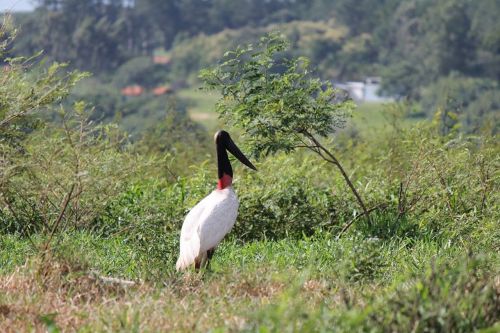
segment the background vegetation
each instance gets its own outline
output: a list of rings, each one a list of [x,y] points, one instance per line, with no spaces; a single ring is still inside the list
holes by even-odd
[[[416,113],[432,118],[438,109],[446,108],[458,118],[463,131],[470,133],[482,130],[497,132],[499,110],[497,94],[500,71],[498,20],[499,8],[498,0],[471,1],[467,0],[422,1],[410,0],[348,1],[301,0],[203,1],[193,0],[173,1],[137,0],[133,1],[115,0],[111,1],[37,0],[34,12],[14,14],[14,21],[19,28],[16,43],[8,50],[10,55],[31,55],[43,50],[47,59],[70,63],[70,67],[93,72],[92,79],[80,83],[73,93],[96,106],[99,119],[114,120],[134,136],[151,126],[151,119],[161,119],[169,109],[183,113],[184,106],[198,115],[197,120],[214,128],[217,124],[209,110],[211,105],[203,105],[205,112],[201,117],[195,106],[200,99],[183,98],[167,101],[152,102],[153,88],[166,85],[175,96],[193,96],[192,90],[198,86],[198,70],[213,64],[226,50],[257,39],[268,32],[279,30],[293,43],[290,51],[295,56],[307,56],[321,79],[336,82],[352,80],[363,80],[367,77],[381,77],[384,92],[398,98],[420,103],[423,107]],[[120,89],[133,84],[144,87],[148,102],[135,98],[121,96]],[[164,62],[155,62],[155,56]],[[186,87],[189,93],[181,93]]]
[[[383,332],[390,331],[439,332],[500,331],[500,200],[498,126],[499,32],[497,19],[500,5],[497,0],[395,1],[221,1],[106,1],[38,1],[36,11],[4,16],[0,31],[0,239],[0,328],[4,331],[132,331]],[[235,162],[235,187],[241,202],[236,226],[216,251],[211,269],[200,274],[174,272],[179,232],[186,212],[216,186],[211,132],[220,125],[228,129],[246,152],[254,151],[258,173],[249,172]],[[396,103],[355,105],[344,97],[329,105],[322,97],[340,94],[327,89],[330,81],[359,80],[367,76],[381,76],[385,91],[397,97]],[[298,147],[289,136],[304,130],[315,132],[319,143],[335,155],[370,211],[371,222],[362,218],[359,202],[334,164]],[[243,65],[261,37],[278,29],[288,39],[290,48],[280,47]],[[242,63],[232,73],[224,66],[240,52]],[[279,125],[277,131],[254,126],[257,119]],[[144,90],[139,94],[124,94],[124,89],[137,86]],[[262,68],[268,68],[273,79],[263,83]],[[197,90],[202,81],[219,91]],[[228,80],[214,84],[219,75]],[[230,97],[241,96],[241,104]]]

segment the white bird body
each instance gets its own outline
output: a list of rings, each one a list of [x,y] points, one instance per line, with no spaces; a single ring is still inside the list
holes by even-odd
[[[250,168],[256,170],[255,166],[248,160],[235,144],[227,132],[223,131],[218,131],[214,137],[217,153],[218,176],[219,180],[216,189],[191,209],[185,219],[181,230],[180,241],[180,253],[176,265],[178,271],[186,269],[194,263],[196,269],[208,266],[210,260],[216,247],[224,237],[231,230],[235,223],[238,212],[239,201],[232,187],[233,171],[226,151],[228,151],[244,164]]]
[[[184,221],[181,231],[180,242],[180,254],[176,266],[177,270],[182,270],[190,266],[197,261],[199,262],[206,261],[207,251],[214,249],[220,242],[226,234],[230,232],[235,223],[238,211],[239,202],[234,189],[230,186],[221,190],[217,189],[212,192],[190,210]]]

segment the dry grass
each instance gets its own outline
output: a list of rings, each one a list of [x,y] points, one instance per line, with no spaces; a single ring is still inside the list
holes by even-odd
[[[38,331],[44,331],[46,327],[45,318],[53,318],[59,327],[65,330],[74,329],[83,325],[90,319],[89,314],[95,310],[97,305],[101,306],[109,302],[118,302],[124,299],[126,294],[125,288],[118,284],[111,284],[100,281],[98,277],[86,273],[79,267],[75,267],[68,263],[52,260],[43,261],[37,260],[17,268],[13,273],[0,277],[0,315],[2,319],[2,330],[8,332],[33,330]]]
[[[57,259],[51,258],[42,262],[39,258],[19,267],[12,274],[0,276],[0,320],[3,332],[35,331],[44,333],[51,324],[65,332],[78,331],[128,331],[137,329],[141,331],[204,331],[214,327],[224,327],[230,330],[240,330],[245,326],[249,319],[241,315],[250,309],[255,309],[270,303],[286,289],[287,283],[271,277],[267,272],[258,272],[254,275],[241,276],[230,274],[215,277],[210,274],[198,274],[194,273],[173,277],[161,288],[145,283],[140,282],[131,287],[120,283],[105,282],[94,274],[90,273],[83,267]]]

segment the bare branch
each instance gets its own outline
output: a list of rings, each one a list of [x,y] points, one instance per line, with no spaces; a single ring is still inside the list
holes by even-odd
[[[47,251],[48,247],[49,246],[56,231],[59,225],[62,220],[66,210],[72,198],[72,194],[76,184],[72,184],[71,188],[67,194],[65,199],[58,217],[56,221],[54,222],[51,233],[49,236],[48,240],[46,242],[44,247],[44,251]]]
[[[320,152],[313,150],[319,154],[323,159],[333,164],[338,168],[345,180],[348,185],[358,201],[358,202],[363,210],[365,216],[367,220],[370,225],[372,224],[369,214],[369,212],[366,207],[361,197],[355,188],[344,169],[336,157],[317,140],[312,134],[307,131],[302,132],[321,150]],[[324,153],[329,157],[327,158],[322,154]]]

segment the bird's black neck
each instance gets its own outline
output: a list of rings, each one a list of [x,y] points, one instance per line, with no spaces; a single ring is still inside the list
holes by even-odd
[[[223,189],[231,185],[232,182],[233,172],[228,156],[226,149],[224,145],[225,144],[217,143],[217,152],[218,174],[218,178],[219,180],[217,188],[219,189]]]

